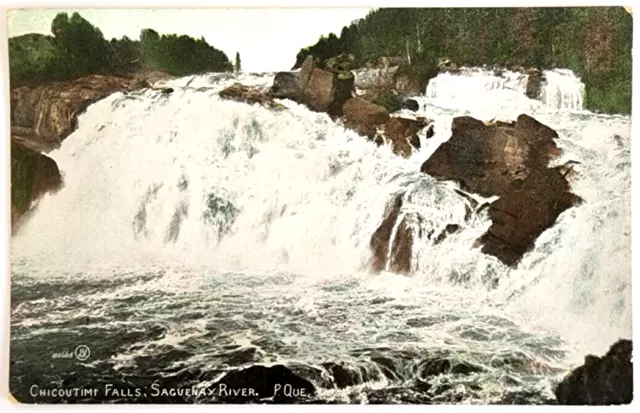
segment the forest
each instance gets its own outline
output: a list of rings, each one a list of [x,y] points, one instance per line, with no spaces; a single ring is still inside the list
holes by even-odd
[[[435,67],[440,59],[448,59],[460,66],[500,65],[507,67],[534,67],[540,69],[565,68],[573,70],[585,84],[585,107],[592,111],[627,114],[631,112],[631,76],[632,16],[622,7],[552,7],[544,8],[386,8],[371,11],[366,17],[344,27],[338,37],[334,34],[320,38],[316,44],[299,50],[294,67],[298,67],[308,54],[323,60],[341,54],[352,54],[359,65],[373,62],[383,56],[403,56],[408,60],[410,69],[417,76],[431,77],[438,73]]]
[[[126,38],[106,40],[100,30],[76,12],[70,16],[66,13],[59,13],[52,21],[51,29],[52,35],[30,34],[9,38],[10,83],[12,87],[35,84],[58,80],[67,80],[93,74],[109,74],[126,76],[141,70],[160,70],[176,76],[181,76],[195,73],[229,71],[233,70],[233,65],[223,52],[209,45],[203,38],[195,39],[185,35],[160,35],[152,29],[142,29],[139,41]]]

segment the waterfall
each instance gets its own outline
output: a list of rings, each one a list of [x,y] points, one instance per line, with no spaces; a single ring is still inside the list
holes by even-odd
[[[569,71],[546,71],[541,102],[525,97],[527,76],[514,72],[495,73],[484,69],[464,69],[459,73],[441,73],[429,83],[425,96],[418,97],[420,114],[435,121],[435,137],[422,139],[421,149],[406,160],[354,133],[325,115],[284,99],[285,111],[219,99],[218,91],[235,82],[267,88],[274,75],[200,75],[166,82],[175,92],[166,95],[152,89],[112,95],[90,106],[78,120],[78,128],[50,156],[58,163],[66,184],[58,193],[45,195],[12,242],[13,278],[23,292],[40,280],[61,284],[65,293],[82,303],[82,317],[96,309],[111,328],[141,320],[111,320],[120,297],[135,297],[125,307],[145,309],[140,313],[170,330],[165,338],[122,350],[117,363],[133,363],[133,354],[151,352],[196,337],[209,347],[217,344],[209,338],[222,317],[230,316],[219,345],[253,342],[275,359],[351,359],[355,350],[382,343],[396,349],[441,349],[482,353],[474,362],[490,364],[496,354],[516,354],[566,367],[589,351],[601,354],[615,339],[631,335],[630,208],[630,118],[581,112],[582,85]],[[492,224],[486,210],[467,219],[469,202],[456,193],[457,184],[438,181],[420,172],[420,166],[450,135],[451,120],[457,116],[511,120],[525,112],[558,132],[563,155],[557,162],[578,161],[571,189],[586,202],[563,213],[555,225],[544,232],[516,269],[507,267],[493,257],[484,255],[474,242]],[[382,221],[386,205],[398,193],[404,193],[401,213],[414,237],[409,275],[368,273],[371,236]],[[65,320],[66,296],[32,304],[29,300],[12,312],[13,323],[30,326]],[[482,372],[490,396],[495,389],[496,369],[491,367]],[[195,310],[195,321],[174,322],[175,304],[183,314]],[[438,243],[425,235],[449,232]],[[75,296],[79,283],[94,289]],[[188,362],[198,365],[204,359],[195,357]]]

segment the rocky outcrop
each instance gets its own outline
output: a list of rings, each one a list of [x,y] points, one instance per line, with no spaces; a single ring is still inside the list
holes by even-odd
[[[62,178],[57,165],[54,160],[40,153],[57,148],[64,139],[76,129],[78,116],[90,105],[115,92],[147,88],[153,82],[170,78],[167,74],[158,71],[137,73],[128,78],[113,76],[94,75],[67,81],[53,82],[35,86],[12,87],[10,100],[11,108],[11,220],[14,233],[20,219],[44,193],[58,190],[62,185]]]
[[[633,398],[633,373],[632,352],[632,341],[624,339],[618,341],[612,345],[606,355],[599,357],[592,355],[586,355],[584,364],[567,375],[557,387],[555,392],[558,403],[564,405],[609,405],[630,404]]]
[[[457,181],[463,190],[477,193],[483,196],[500,196],[499,200],[488,206],[492,224],[487,233],[479,239],[483,252],[495,256],[507,265],[515,266],[522,256],[533,247],[536,239],[542,232],[551,226],[562,212],[580,202],[580,198],[570,192],[570,186],[560,168],[549,168],[547,163],[561,153],[555,143],[557,136],[555,131],[526,115],[520,115],[515,123],[489,125],[470,117],[458,117],[453,120],[451,138],[440,146],[422,166],[421,171],[439,179]]]
[[[357,97],[348,100],[343,107],[343,117],[345,125],[359,134],[370,138],[374,137],[378,128],[385,124],[389,119],[389,115],[386,109],[380,106],[367,101],[361,98]]]
[[[385,108],[367,101],[361,98],[357,97],[348,100],[343,107],[343,118],[345,126],[370,139],[381,138],[381,142],[387,143],[395,154],[399,156],[407,157],[411,155],[414,148],[419,150],[420,146],[419,132],[430,123],[426,118],[420,117],[414,119],[401,117],[390,117]]]
[[[398,193],[392,200],[385,210],[384,217],[381,223],[372,236],[370,242],[370,247],[372,254],[370,266],[373,271],[377,272],[385,270],[389,251],[392,232],[400,213],[403,204],[403,200],[404,193]]]
[[[326,69],[318,67],[312,56],[308,56],[303,63],[299,73],[287,72],[277,73],[269,94],[274,97],[290,99],[305,105],[314,111],[326,112],[333,116],[340,116],[345,102],[351,97],[354,91],[354,77],[352,72],[343,70],[341,62],[334,62],[332,66]]]
[[[418,134],[421,130],[427,126],[429,122],[426,118],[422,117],[414,119],[398,117],[391,117],[384,126],[384,136],[389,143],[393,152],[399,156],[407,157],[411,155],[414,149],[420,149],[420,140]]]
[[[57,191],[62,185],[62,178],[58,167],[54,160],[27,147],[17,142],[12,142],[11,149],[11,223],[14,230],[21,216],[44,194],[50,191]]]
[[[91,104],[115,92],[149,86],[140,78],[124,78],[112,76],[94,75],[69,81],[49,83],[37,86],[24,86],[11,89],[11,130],[12,140],[39,152],[57,148],[64,139],[75,130],[77,123],[77,117]]]
[[[259,104],[266,107],[279,110],[284,108],[284,106],[274,101],[273,98],[264,93],[257,88],[247,86],[239,83],[236,83],[231,86],[219,92],[219,96],[224,99],[228,99],[251,104]]]

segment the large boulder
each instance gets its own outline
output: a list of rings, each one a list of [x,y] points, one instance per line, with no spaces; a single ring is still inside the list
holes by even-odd
[[[61,82],[53,82],[36,86],[24,86],[11,89],[11,133],[13,140],[39,152],[57,148],[64,139],[75,130],[77,123],[77,117],[91,104],[115,92],[125,91],[148,86],[148,82],[142,82],[140,78],[135,79],[112,76],[93,75],[87,77]]]
[[[50,191],[57,191],[62,185],[62,178],[58,166],[54,160],[25,146],[18,142],[14,141],[11,144],[11,221],[14,231],[21,216],[27,212],[38,200],[42,195]]]
[[[301,89],[301,74],[296,72],[279,72],[275,75],[273,84],[270,90],[270,95],[276,98],[289,99],[296,101],[300,99]]]
[[[383,126],[389,119],[389,113],[385,108],[357,97],[348,100],[343,107],[343,115],[345,126],[355,131],[359,134],[370,138],[374,137],[378,128]]]
[[[621,339],[612,345],[606,355],[599,357],[592,355],[586,355],[584,364],[567,375],[557,387],[555,391],[558,404],[565,405],[609,405],[630,404],[633,398],[632,340]]]
[[[333,62],[330,69],[324,69],[319,67],[312,56],[308,56],[303,63],[299,72],[280,72],[276,74],[269,94],[275,97],[289,99],[305,105],[314,111],[328,113],[333,116],[341,116],[345,102],[350,99],[355,89],[354,84],[355,80],[352,71],[342,70],[344,64],[337,60]]]
[[[486,124],[472,117],[458,117],[452,121],[452,137],[440,146],[422,166],[421,171],[439,179],[457,181],[464,191],[477,193],[483,196],[500,196],[499,200],[490,205],[489,214],[492,219],[492,224],[487,233],[479,239],[483,252],[495,256],[507,265],[515,266],[522,256],[533,247],[538,236],[552,225],[562,212],[580,202],[580,198],[571,193],[569,184],[559,168],[549,168],[548,163],[560,153],[555,141],[558,135],[555,131],[526,115],[520,115],[515,123]]]
[[[231,86],[219,92],[219,96],[224,99],[228,99],[251,104],[258,104],[273,109],[284,109],[284,106],[276,102],[268,95],[257,88],[236,83]]]

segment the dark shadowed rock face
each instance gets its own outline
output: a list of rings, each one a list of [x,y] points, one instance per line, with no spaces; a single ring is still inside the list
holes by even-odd
[[[403,202],[404,193],[401,193],[394,196],[394,197],[386,209],[383,220],[372,236],[370,242],[370,247],[372,254],[371,269],[376,272],[385,270],[389,249],[392,232],[398,218]]]
[[[295,72],[280,72],[275,75],[273,84],[270,91],[271,96],[278,98],[288,98],[294,100],[299,100],[301,91],[301,85],[300,74]]]
[[[12,142],[11,147],[11,217],[12,227],[16,224],[21,216],[46,192],[58,190],[62,185],[62,178],[57,165],[54,160],[44,155],[30,149],[17,142]]]
[[[605,356],[599,357],[592,355],[586,355],[584,364],[567,375],[557,387],[555,392],[558,403],[565,405],[597,405],[630,404],[633,398],[633,364],[631,360],[632,354],[632,341],[623,339],[613,344]]]
[[[451,138],[440,146],[422,166],[421,171],[440,179],[457,181],[464,190],[486,196],[500,196],[499,200],[490,205],[489,210],[492,224],[487,233],[480,238],[483,252],[495,256],[508,265],[516,265],[523,255],[533,247],[538,236],[553,224],[562,212],[580,202],[580,198],[570,192],[570,186],[559,168],[548,168],[549,161],[558,156],[560,152],[555,142],[557,135],[555,131],[526,115],[520,115],[514,124],[500,122],[488,125],[472,117],[458,117],[453,120]]]

